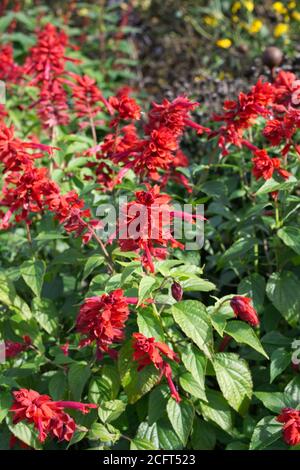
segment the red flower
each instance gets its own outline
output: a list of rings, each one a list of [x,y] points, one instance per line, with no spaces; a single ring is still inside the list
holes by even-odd
[[[283,423],[283,437],[285,442],[290,446],[294,446],[300,443],[300,411],[290,408],[284,408],[281,413],[277,418],[278,422]]]
[[[104,294],[99,297],[86,298],[80,309],[76,324],[77,331],[87,337],[80,342],[80,348],[95,342],[97,345],[97,351],[101,358],[101,352],[109,352],[108,348],[112,343],[121,341],[124,336],[124,331],[125,323],[129,315],[128,303],[120,288],[108,294]]]
[[[65,82],[71,86],[73,95],[75,112],[80,119],[86,117],[90,119],[94,117],[101,109],[99,103],[104,104],[108,111],[112,114],[112,109],[109,103],[104,97],[102,93],[97,86],[96,81],[87,75],[82,76],[82,77],[73,73],[68,73],[74,80],[74,82],[69,81],[65,80]]]
[[[0,79],[4,81],[9,85],[11,83],[17,83],[21,76],[22,72],[22,68],[14,62],[13,51],[11,44],[3,44],[0,48],[0,61],[1,65],[0,74]]]
[[[40,395],[37,391],[25,389],[21,389],[13,392],[14,402],[10,409],[14,414],[13,423],[16,424],[24,420],[29,423],[33,423],[38,432],[40,442],[44,442],[48,435],[63,440],[70,441],[74,433],[76,426],[75,421],[63,409],[68,408],[76,409],[84,413],[88,413],[90,408],[97,408],[97,405],[91,404],[83,404],[78,402],[66,401],[52,401],[49,395]]]
[[[24,342],[20,343],[21,342],[16,342],[9,340],[5,340],[5,357],[9,359],[13,358],[22,352],[28,349],[31,344],[31,340],[28,336],[24,336],[23,338]]]
[[[281,168],[281,161],[277,158],[270,158],[265,149],[261,150],[256,150],[255,154],[256,156],[252,159],[253,165],[252,171],[254,176],[257,180],[261,177],[266,180],[270,179],[276,170],[284,179],[288,178],[290,174],[285,170]]]
[[[109,103],[112,108],[118,112],[118,117],[112,121],[111,126],[118,124],[119,120],[139,120],[141,116],[141,110],[139,106],[134,99],[129,96],[131,90],[127,88],[122,88],[115,97],[109,97]]]
[[[254,326],[258,326],[260,322],[256,311],[252,305],[251,304],[251,299],[247,297],[240,296],[236,296],[231,299],[230,304],[233,310],[236,317],[241,319],[242,320],[247,322],[251,325]]]
[[[134,353],[133,354],[133,359],[138,362],[138,371],[142,370],[145,366],[153,364],[161,373],[161,378],[164,374],[168,382],[172,397],[178,402],[181,400],[172,379],[172,370],[169,364],[164,360],[162,356],[174,361],[179,362],[179,357],[164,343],[156,342],[154,337],[148,338],[139,333],[134,333],[133,336],[134,339],[133,344]]]

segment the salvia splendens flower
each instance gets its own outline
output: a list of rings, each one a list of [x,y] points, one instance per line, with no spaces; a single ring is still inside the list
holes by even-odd
[[[134,351],[133,355],[133,359],[138,362],[138,371],[142,370],[145,367],[152,364],[160,371],[161,377],[165,375],[171,392],[171,396],[178,402],[181,400],[172,379],[172,370],[169,364],[164,360],[163,356],[173,361],[179,362],[179,357],[164,343],[156,342],[154,337],[148,338],[140,333],[133,333],[133,347]]]
[[[300,443],[300,410],[289,408],[283,408],[280,414],[277,418],[277,422],[283,423],[283,437],[285,442],[290,446],[294,446]]]
[[[38,432],[38,438],[42,443],[46,440],[47,436],[58,438],[59,441],[65,440],[70,441],[76,429],[76,424],[73,418],[64,411],[65,408],[74,409],[78,410],[85,414],[89,412],[91,408],[97,408],[96,404],[84,404],[79,402],[67,401],[52,401],[51,397],[47,395],[40,395],[37,391],[25,389],[21,389],[13,392],[14,401],[10,409],[13,414],[13,425],[23,421],[33,423]]]
[[[247,297],[241,296],[236,296],[231,299],[230,303],[231,307],[233,310],[236,317],[242,320],[247,322],[251,325],[254,326],[258,326],[260,322],[256,311],[252,305],[251,304],[251,299]]]
[[[80,309],[76,323],[76,329],[80,334],[86,337],[80,341],[80,348],[95,342],[97,346],[97,354],[100,359],[103,352],[113,352],[108,349],[110,345],[123,339],[125,323],[129,315],[128,301],[120,288],[110,293],[92,297],[86,299]]]

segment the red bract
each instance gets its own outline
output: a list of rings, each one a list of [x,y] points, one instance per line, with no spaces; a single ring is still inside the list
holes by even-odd
[[[50,81],[55,77],[61,75],[64,71],[66,57],[65,56],[65,50],[68,40],[67,35],[63,32],[58,32],[55,26],[49,23],[38,33],[37,44],[30,49],[29,54],[26,60],[24,68],[24,72],[34,77],[32,81],[33,84],[42,83],[45,81]]]
[[[69,117],[67,112],[69,108],[67,101],[67,94],[59,80],[53,80],[51,81],[46,81],[41,85],[39,98],[37,105],[38,114],[45,129],[52,128],[59,125],[67,125],[69,122]]]
[[[163,259],[167,256],[167,247],[169,243],[175,247],[183,247],[183,245],[174,239],[171,233],[171,226],[174,216],[172,209],[169,203],[171,198],[167,195],[160,194],[160,189],[157,184],[152,188],[146,184],[148,191],[139,191],[135,193],[136,199],[125,205],[122,209],[121,221],[119,227],[119,243],[122,251],[142,250],[142,261],[144,266],[152,272],[154,272],[154,266],[152,256]]]
[[[9,87],[9,83],[17,83],[20,78],[22,73],[22,69],[19,65],[14,62],[13,51],[13,47],[9,44],[5,44],[0,47],[0,61],[1,65],[0,74],[0,80],[4,80]]]
[[[141,116],[141,110],[139,106],[134,99],[129,96],[131,90],[127,87],[121,89],[116,96],[109,98],[109,103],[112,108],[117,111],[118,117],[114,118],[112,122],[111,121],[111,126],[114,126],[118,124],[120,120],[139,120]]]
[[[290,446],[294,446],[300,443],[300,411],[295,409],[289,408],[284,408],[281,413],[277,418],[278,422],[283,423],[283,437],[285,442]]]
[[[265,150],[257,150],[255,153],[256,157],[252,159],[253,165],[252,171],[256,179],[262,178],[266,180],[270,179],[275,171],[278,173],[285,179],[289,178],[290,173],[285,170],[281,168],[281,164],[280,159],[276,158],[270,158]]]
[[[179,96],[171,102],[166,99],[165,98],[161,104],[153,102],[148,117],[148,122],[145,128],[147,134],[151,134],[154,129],[166,128],[176,137],[181,136],[187,126],[195,128],[200,133],[209,130],[204,128],[191,120],[190,113],[192,111],[199,106],[199,103],[190,101],[186,96]]]
[[[138,371],[149,365],[153,364],[156,369],[160,370],[161,376],[165,376],[168,382],[172,397],[179,403],[181,400],[172,379],[172,370],[169,364],[164,360],[163,356],[174,361],[179,362],[178,356],[164,343],[156,342],[154,337],[148,338],[140,333],[133,333],[133,347],[134,351],[133,355],[133,359],[138,362]]]
[[[11,341],[12,340],[5,340],[5,357],[8,359],[14,358],[22,352],[23,352],[28,349],[31,344],[31,339],[27,336],[24,337],[24,341],[23,343]]]
[[[120,288],[108,294],[104,294],[99,297],[86,298],[81,308],[76,323],[76,330],[87,338],[80,341],[80,348],[95,342],[97,346],[97,352],[99,359],[103,352],[113,352],[108,349],[110,345],[123,339],[125,323],[129,315],[128,303]]]
[[[44,442],[48,435],[57,438],[61,441],[63,440],[70,441],[76,428],[76,422],[64,410],[64,408],[76,409],[85,414],[89,412],[91,408],[97,408],[97,405],[91,404],[83,404],[78,402],[66,401],[52,401],[51,397],[47,395],[40,395],[37,391],[25,389],[21,389],[13,392],[14,402],[10,409],[14,414],[12,423],[16,424],[22,421],[26,421],[33,424],[38,431],[38,435],[40,442]]]
[[[82,76],[77,75],[73,73],[69,73],[70,76],[74,81],[65,80],[66,83],[71,86],[74,103],[74,108],[76,113],[79,118],[86,118],[91,119],[101,111],[100,103],[104,104],[106,108],[109,112],[112,112],[112,108],[108,102],[104,97],[102,93],[97,86],[96,81],[90,77],[86,75]]]
[[[230,304],[233,310],[236,317],[241,319],[242,320],[247,322],[251,325],[254,326],[258,326],[260,322],[256,311],[252,305],[251,304],[252,300],[250,298],[241,296],[236,296],[231,299]]]

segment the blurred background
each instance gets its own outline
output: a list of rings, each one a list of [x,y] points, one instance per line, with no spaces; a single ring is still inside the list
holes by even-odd
[[[224,99],[236,95],[236,90],[244,90],[261,75],[268,75],[271,71],[263,64],[262,53],[267,46],[277,46],[284,55],[282,65],[284,69],[297,72],[300,67],[300,1],[289,1],[213,0],[209,1],[195,0],[100,0],[83,2],[74,0],[67,1],[57,0],[48,1],[36,0],[14,1],[0,0],[0,26],[1,42],[13,42],[17,60],[22,60],[23,51],[34,41],[34,37],[26,32],[36,30],[42,24],[49,21],[62,28],[79,43],[82,53],[92,59],[98,57],[99,70],[89,70],[93,63],[84,62],[85,69],[100,78],[104,89],[106,85],[110,90],[126,83],[140,94],[160,100],[163,96],[172,98],[182,92],[198,99],[202,104],[202,112],[219,110]]]

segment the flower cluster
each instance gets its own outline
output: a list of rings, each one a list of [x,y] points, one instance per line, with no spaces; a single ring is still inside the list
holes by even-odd
[[[125,323],[129,315],[128,300],[124,297],[122,289],[118,289],[108,294],[104,294],[99,297],[91,297],[86,299],[81,307],[76,323],[76,330],[82,335],[87,336],[80,343],[80,348],[95,342],[97,346],[97,357],[101,358],[103,352],[109,352],[113,354],[108,348],[112,343],[121,341],[124,337],[124,331]]]
[[[70,441],[76,429],[76,424],[73,418],[64,411],[65,408],[78,410],[85,414],[89,412],[91,408],[97,408],[96,404],[83,404],[78,402],[66,401],[52,401],[49,395],[40,395],[37,391],[25,389],[21,389],[13,392],[14,402],[10,409],[13,414],[13,423],[16,424],[24,420],[29,423],[33,423],[34,427],[38,430],[39,439],[42,443],[46,440],[47,436],[55,437],[60,441],[65,440]]]

